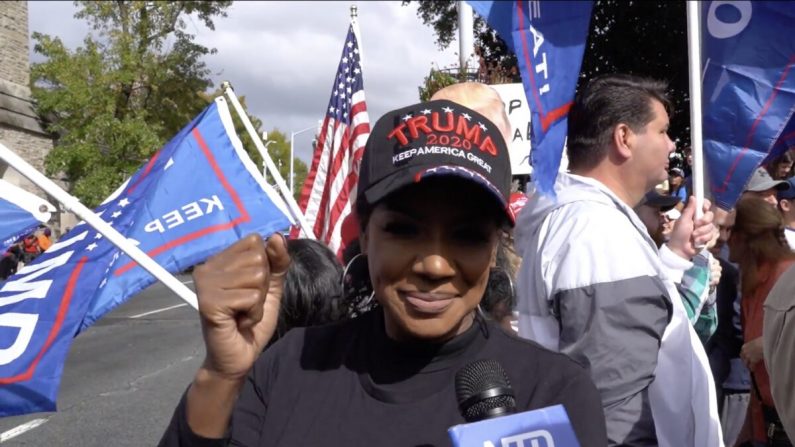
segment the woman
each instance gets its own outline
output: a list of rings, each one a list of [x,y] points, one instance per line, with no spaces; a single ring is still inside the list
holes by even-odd
[[[793,164],[793,157],[791,152],[787,151],[770,163],[767,169],[773,179],[778,180],[787,180],[791,175]]]
[[[207,354],[160,445],[210,445],[272,446],[325,445],[450,445],[447,428],[465,422],[458,409],[453,380],[457,371],[474,360],[493,359],[502,365],[511,381],[519,412],[563,403],[582,446],[607,444],[600,397],[587,373],[570,359],[508,334],[479,315],[478,306],[495,262],[499,231],[514,224],[507,203],[510,181],[510,161],[505,143],[498,129],[479,113],[449,101],[432,101],[389,112],[376,123],[366,145],[360,171],[356,208],[361,228],[360,249],[366,258],[374,297],[380,306],[352,320],[325,326],[295,329],[259,356],[274,331],[284,275],[289,262],[282,236],[272,236],[265,246],[257,236],[247,237],[195,270],[195,278]]]
[[[764,361],[762,332],[764,315],[763,305],[767,296],[783,272],[795,262],[795,253],[791,252],[784,237],[784,224],[779,211],[763,200],[755,197],[748,197],[740,200],[736,208],[736,219],[728,241],[731,261],[739,264],[741,279],[741,313],[744,341],[740,356],[751,372],[752,378],[751,400],[745,424],[737,440],[737,445],[788,445],[786,444],[768,444],[768,434],[773,433],[775,437],[784,436],[780,424],[771,431],[770,426],[776,408],[771,396],[769,377]]]

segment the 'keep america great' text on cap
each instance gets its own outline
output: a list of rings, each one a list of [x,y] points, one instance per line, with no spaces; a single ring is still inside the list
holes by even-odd
[[[416,104],[387,113],[377,121],[368,139],[361,164],[357,195],[373,205],[398,189],[428,177],[440,175],[452,175],[476,182],[495,196],[513,225],[514,217],[509,206],[511,175],[510,159],[506,144],[498,128],[490,121],[478,113],[459,104],[444,99]]]

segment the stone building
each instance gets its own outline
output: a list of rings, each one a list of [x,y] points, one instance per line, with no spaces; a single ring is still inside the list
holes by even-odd
[[[52,137],[45,131],[31,100],[30,79],[28,19],[28,7],[27,0],[21,1],[3,1],[0,7],[0,142],[15,152],[38,170],[43,173],[45,156],[53,147]],[[58,203],[0,159],[0,178],[42,197],[60,209]],[[63,213],[55,213],[50,223],[57,232],[61,228],[73,226],[75,222],[74,215]]]

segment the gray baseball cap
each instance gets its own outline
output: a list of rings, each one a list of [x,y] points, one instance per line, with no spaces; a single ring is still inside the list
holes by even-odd
[[[779,191],[784,191],[790,189],[790,184],[783,180],[774,180],[767,171],[765,168],[758,167],[746,185],[745,191],[760,192],[775,188]]]

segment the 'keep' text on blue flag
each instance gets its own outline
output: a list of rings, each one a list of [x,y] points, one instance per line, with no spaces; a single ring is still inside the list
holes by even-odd
[[[219,98],[176,136],[94,212],[173,274],[204,260],[250,233],[257,232],[264,236],[287,229],[292,223],[284,203],[266,183],[246,154],[236,134],[224,98]],[[82,222],[44,253],[0,286],[0,416],[54,410],[56,396],[65,357],[73,337],[112,309],[155,281],[153,277],[91,227]]]

